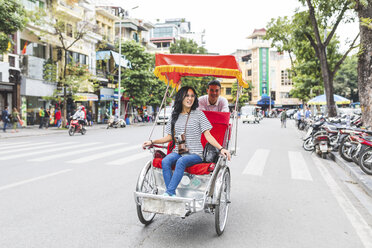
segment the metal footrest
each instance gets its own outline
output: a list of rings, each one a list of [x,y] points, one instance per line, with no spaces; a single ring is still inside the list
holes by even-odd
[[[138,201],[141,205],[142,211],[147,212],[160,214],[173,215],[183,217],[192,213],[197,212],[200,204],[197,200],[192,198],[174,197],[158,195],[151,194],[138,192],[134,192],[135,196],[139,201]]]

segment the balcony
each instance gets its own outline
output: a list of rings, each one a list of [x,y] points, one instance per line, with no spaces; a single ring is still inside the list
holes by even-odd
[[[67,15],[67,17],[77,21],[79,21],[83,20],[84,14],[84,9],[80,7],[81,6],[67,4],[66,1],[62,0],[59,0],[58,3],[57,7],[56,5],[56,10],[57,12],[61,12]]]

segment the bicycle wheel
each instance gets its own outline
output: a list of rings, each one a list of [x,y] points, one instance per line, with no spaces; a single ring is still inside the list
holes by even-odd
[[[151,164],[147,169],[145,174],[143,178],[139,178],[140,182],[138,185],[137,191],[144,193],[148,193],[157,194],[155,184],[154,178],[151,174],[150,168]],[[156,214],[154,213],[150,213],[142,211],[142,206],[139,204],[137,204],[137,214],[139,219],[142,224],[146,225],[150,224],[153,220]]]
[[[230,173],[228,169],[224,171],[223,180],[223,184],[222,182],[221,188],[218,194],[217,204],[215,210],[215,225],[216,231],[219,237],[222,233],[223,233],[227,222],[228,213],[230,201]]]

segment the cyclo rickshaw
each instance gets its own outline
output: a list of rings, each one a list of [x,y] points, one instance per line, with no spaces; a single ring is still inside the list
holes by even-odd
[[[188,167],[176,191],[176,197],[162,196],[166,189],[163,179],[161,165],[161,160],[166,154],[154,148],[167,149],[167,154],[171,151],[173,144],[167,146],[152,145],[149,149],[153,154],[153,159],[147,162],[139,175],[134,195],[138,217],[141,223],[147,225],[152,222],[156,214],[174,215],[184,218],[194,213],[203,211],[215,215],[215,227],[218,235],[222,234],[226,225],[230,201],[230,171],[225,157],[217,154],[217,162],[205,162]],[[154,73],[159,79],[167,83],[167,87],[160,108],[161,110],[164,103],[170,87],[176,88],[180,86],[182,77],[189,76],[199,77],[210,76],[221,78],[236,78],[239,85],[232,120],[229,112],[219,112],[203,111],[212,125],[211,133],[222,146],[229,150],[232,155],[236,155],[237,127],[237,104],[241,87],[248,87],[247,83],[243,81],[241,71],[234,56],[170,54],[156,54],[156,65]],[[206,140],[203,134],[201,140],[204,149],[206,144]],[[150,140],[159,114],[159,112],[149,138]],[[234,148],[230,142],[233,138],[235,142]]]

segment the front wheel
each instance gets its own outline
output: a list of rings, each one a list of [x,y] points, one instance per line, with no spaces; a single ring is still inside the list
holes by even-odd
[[[342,158],[348,162],[352,162],[353,161],[350,155],[350,149],[352,149],[352,145],[348,138],[345,138],[341,143],[339,147],[339,153]]]
[[[230,201],[230,174],[229,170],[225,170],[223,177],[223,181],[221,187],[221,188],[218,194],[217,204],[215,210],[215,226],[218,237],[219,236],[223,233],[227,222],[228,213]]]
[[[136,190],[143,193],[150,193],[157,194],[156,190],[154,178],[151,174],[150,165],[147,169],[145,174],[143,178],[139,178],[139,186]],[[146,225],[150,224],[153,220],[156,214],[154,213],[150,213],[142,211],[142,207],[141,205],[137,203],[137,214],[139,219],[142,224]]]
[[[70,136],[73,136],[75,132],[74,128],[70,125],[68,132]]]
[[[364,172],[369,175],[372,175],[372,148],[368,148],[361,153],[359,157],[359,164],[363,172]]]

